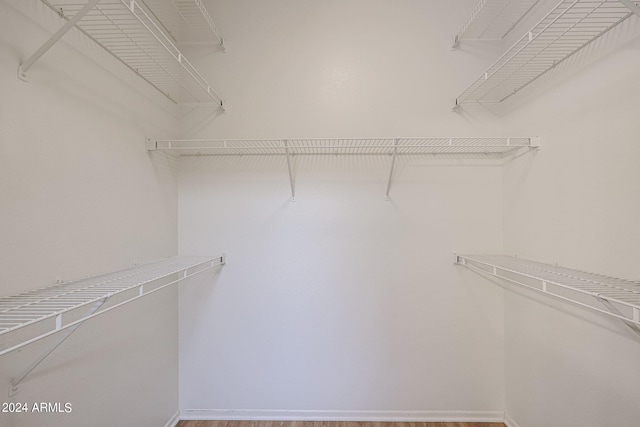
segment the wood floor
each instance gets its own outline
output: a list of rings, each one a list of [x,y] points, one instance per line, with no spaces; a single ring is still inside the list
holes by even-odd
[[[180,421],[176,427],[507,427],[502,423],[483,423],[461,422],[345,422],[305,421]]]

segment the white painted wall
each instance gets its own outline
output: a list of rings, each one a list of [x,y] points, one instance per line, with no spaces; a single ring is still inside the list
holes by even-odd
[[[213,287],[193,286],[181,289],[180,313],[180,405],[183,410],[258,410],[324,410],[337,417],[344,411],[502,411],[503,403],[502,293],[499,288],[463,280],[467,274],[452,267],[452,255],[455,250],[501,250],[501,178],[500,169],[435,167],[415,161],[405,164],[388,203],[384,198],[386,157],[365,159],[297,158],[297,201],[289,201],[285,159],[244,158],[183,160],[179,194],[180,254],[228,252],[229,260]],[[207,417],[219,413],[200,412]]]
[[[237,416],[305,417],[305,410],[324,411],[321,416],[349,416],[354,409],[360,416],[471,417],[500,417],[503,407],[502,289],[477,283],[452,265],[454,252],[502,251],[502,171],[495,167],[439,167],[416,158],[400,161],[389,202],[383,200],[390,158],[295,158],[297,202],[291,202],[285,158],[216,158],[182,159],[179,176],[179,253],[186,254],[228,252],[229,260],[212,287],[203,283],[180,290],[180,405],[186,417]],[[496,135],[500,122],[470,114],[457,115],[450,111],[456,94],[487,64],[489,56],[451,51],[451,39],[476,2],[422,1],[241,1],[212,1],[212,10],[230,45],[227,54],[210,53],[194,60],[223,90],[231,111],[208,122],[191,113],[181,122],[184,136],[242,138]]]
[[[540,134],[543,148],[533,159],[523,158],[507,167],[504,180],[505,252],[570,267],[636,280],[640,279],[639,257],[640,227],[636,216],[640,206],[639,175],[636,160],[640,155],[638,118],[640,93],[637,76],[640,65],[640,21],[634,18],[594,46],[573,59],[561,70],[523,94],[508,107],[512,111],[504,117],[506,133]],[[632,334],[622,323],[527,292],[514,290],[505,292],[505,324],[507,412],[520,427],[598,426],[609,425],[624,427],[637,426],[640,415],[640,337]]]
[[[177,200],[175,176],[167,160],[159,156],[149,156],[145,150],[144,137],[173,136],[178,126],[170,105],[127,74],[113,74],[103,68],[109,68],[109,57],[99,57],[99,50],[72,33],[32,67],[28,84],[17,79],[17,65],[35,51],[61,22],[37,1],[0,3],[0,246],[0,294],[4,296],[54,284],[56,280],[84,277],[176,254],[177,248]],[[86,323],[23,382],[15,399],[7,396],[10,379],[22,373],[53,341],[45,341],[0,358],[0,401],[72,403],[71,415],[0,414],[0,425],[15,427],[53,425],[75,426],[164,425],[178,409],[177,290],[158,293]],[[84,56],[87,51],[98,54],[96,63]]]

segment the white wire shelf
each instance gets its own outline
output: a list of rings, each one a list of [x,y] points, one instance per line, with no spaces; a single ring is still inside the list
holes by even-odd
[[[529,10],[539,2],[539,0],[481,0],[474,9],[472,13],[454,39],[454,47],[458,45],[461,41],[470,40],[502,40],[517,24],[526,14]]]
[[[295,189],[292,156],[330,155],[334,156],[343,155],[366,155],[389,156],[391,160],[385,196],[389,199],[396,158],[400,156],[429,156],[440,159],[475,160],[503,163],[538,148],[538,138],[520,137],[466,138],[441,137],[421,137],[417,138],[359,138],[339,139],[335,138],[295,139],[234,139],[162,140],[152,141],[147,139],[147,149],[151,151],[158,150],[184,156],[286,156],[292,198],[295,202]]]
[[[184,56],[167,33],[161,28],[161,24],[141,0],[101,0],[75,24],[75,27],[171,100],[177,102],[214,103],[223,107],[223,100]],[[40,0],[46,5],[54,10],[63,18],[68,21],[86,5],[86,1],[70,0]],[[191,11],[195,7],[201,6],[201,2],[195,2],[195,6],[187,8],[185,1],[183,7],[185,15],[194,20]],[[202,20],[211,19],[208,14]]]
[[[616,0],[562,0],[528,32],[522,37],[464,91],[456,98],[456,106],[467,103],[482,102],[492,103],[501,102],[513,95],[568,58],[590,43],[597,39],[631,16],[633,12],[624,2]]]
[[[151,143],[148,149],[174,152],[181,156],[270,155],[278,156],[297,155],[457,155],[479,155],[484,157],[501,159],[525,150],[538,148],[537,138],[521,137],[462,138],[436,137],[420,137],[418,138],[362,138],[340,139],[325,138],[307,139],[209,139],[187,140],[159,140]]]
[[[155,17],[157,17],[162,27],[166,28],[169,34],[179,45],[190,44],[218,44],[224,48],[224,38],[204,4],[203,0],[140,0],[152,10]]]
[[[46,337],[67,329],[76,327],[86,320],[176,283],[190,276],[225,263],[224,255],[216,258],[206,257],[175,257],[93,277],[47,287],[16,295],[0,298],[0,356]],[[107,301],[111,302],[108,308],[99,309]]]
[[[463,265],[474,271],[499,278],[563,300],[622,320],[636,332],[640,334],[640,282],[621,279],[593,273],[502,255],[456,255],[456,263]]]
[[[212,34],[221,46],[224,46],[224,38],[222,34],[216,26],[213,20],[201,0],[172,0],[172,3],[176,9],[186,25],[183,30],[182,42],[187,43],[191,43],[206,42],[209,38]]]

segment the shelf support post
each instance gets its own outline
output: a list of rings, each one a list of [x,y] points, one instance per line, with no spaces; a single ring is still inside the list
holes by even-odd
[[[41,57],[81,19],[102,0],[89,0],[84,6],[55,33],[51,37],[47,42],[46,42],[24,62],[19,65],[18,72],[18,77],[24,81],[28,81],[27,70]]]
[[[19,391],[18,387],[21,382],[35,369],[72,334],[85,322],[81,322],[67,329],[57,343],[53,345],[50,349],[39,358],[21,375],[10,382],[9,395],[11,397],[16,395]],[[109,298],[109,296],[107,296],[97,301],[96,301],[83,317],[84,318],[88,318],[98,310]],[[56,329],[60,329],[62,326],[60,315],[56,319]]]
[[[289,149],[287,140],[283,140],[283,141],[285,148],[286,156],[287,160],[288,172],[290,181],[291,195],[291,201],[295,201],[295,188],[293,176],[291,162],[291,158],[290,160],[291,155]]]
[[[640,16],[640,6],[635,2],[631,0],[620,0],[620,2],[624,4],[626,6],[634,13],[639,16]]]
[[[394,147],[393,149],[391,162],[390,171],[387,184],[386,191],[386,200],[389,201],[390,199],[389,195],[390,193],[391,186],[393,174],[397,153],[398,142],[399,142],[397,137],[394,141]]]

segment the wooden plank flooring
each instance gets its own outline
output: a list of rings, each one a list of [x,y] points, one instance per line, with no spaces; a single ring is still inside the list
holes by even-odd
[[[502,423],[484,423],[462,422],[348,422],[334,421],[330,422],[322,421],[204,421],[201,420],[197,421],[180,421],[176,427],[507,427]]]

